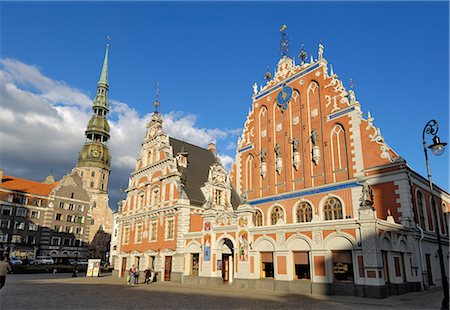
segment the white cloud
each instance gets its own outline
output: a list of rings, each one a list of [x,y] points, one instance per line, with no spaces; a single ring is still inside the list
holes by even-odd
[[[0,59],[0,102],[2,103],[0,117],[0,168],[4,169],[6,174],[38,180],[44,179],[51,171],[58,178],[70,171],[76,164],[78,154],[85,140],[84,133],[91,114],[92,99],[83,92],[61,81],[57,81],[43,75],[37,67],[28,65],[14,59]],[[110,182],[111,205],[114,209],[119,186],[126,187],[130,173],[134,168],[146,130],[146,124],[151,115],[141,116],[135,109],[118,100],[110,99],[110,119],[111,137],[109,146],[112,159]],[[227,144],[229,138],[234,139],[238,130],[228,130],[201,128],[196,127],[197,116],[180,112],[169,112],[163,116],[163,129],[171,136],[206,148],[208,143],[222,141]],[[224,166],[229,169],[233,159],[225,153],[219,156]]]
[[[233,159],[231,156],[223,154],[224,155],[220,154],[218,156],[220,160],[220,161],[225,168],[226,168],[229,172],[234,161],[234,157]]]

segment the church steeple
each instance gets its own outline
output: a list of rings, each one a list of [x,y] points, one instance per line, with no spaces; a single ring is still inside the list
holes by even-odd
[[[103,65],[100,77],[98,84],[104,84],[108,86],[108,59],[109,43],[107,43],[107,46],[104,59]]]
[[[110,128],[107,120],[107,116],[109,112],[108,91],[109,91],[108,78],[108,64],[109,42],[106,48],[105,56],[101,73],[97,88],[97,93],[92,105],[92,116],[85,131],[86,141],[80,153],[79,154],[77,167],[94,167],[102,169],[108,172],[110,171],[110,158],[109,149],[107,143],[110,137]],[[107,190],[103,186],[102,190]]]

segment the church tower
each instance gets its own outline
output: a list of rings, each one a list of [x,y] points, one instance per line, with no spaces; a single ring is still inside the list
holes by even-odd
[[[108,183],[111,158],[109,153],[108,142],[110,137],[109,128],[107,117],[109,111],[108,94],[109,87],[108,82],[108,62],[109,42],[106,48],[104,61],[100,77],[97,88],[97,93],[92,105],[92,116],[88,124],[85,132],[86,140],[79,154],[76,169],[81,176],[87,189],[90,191],[94,203],[92,213],[92,224],[90,228],[90,234],[89,239],[91,242],[99,229],[111,234],[112,224],[112,211],[108,205]]]

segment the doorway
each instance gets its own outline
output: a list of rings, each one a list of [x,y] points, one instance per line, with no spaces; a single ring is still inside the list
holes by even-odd
[[[222,274],[223,282],[229,282],[230,278],[230,271],[229,273],[230,267],[230,254],[223,254],[222,257]]]
[[[121,277],[123,277],[126,275],[126,271],[127,265],[126,267],[127,262],[127,258],[125,257],[122,258],[121,273]]]
[[[169,281],[171,280],[171,276],[172,260],[172,256],[165,256],[165,260],[164,277],[164,281]]]
[[[234,255],[233,244],[231,240],[229,239],[225,239],[223,244],[222,247],[222,278],[224,283],[228,283],[232,282],[233,278],[233,259]]]

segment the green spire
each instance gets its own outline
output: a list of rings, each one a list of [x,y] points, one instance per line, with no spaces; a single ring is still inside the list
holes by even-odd
[[[100,83],[108,85],[108,61],[109,43],[110,37],[108,36],[107,38],[108,42],[106,48],[105,56],[103,65],[100,78],[98,83],[100,84]]]

